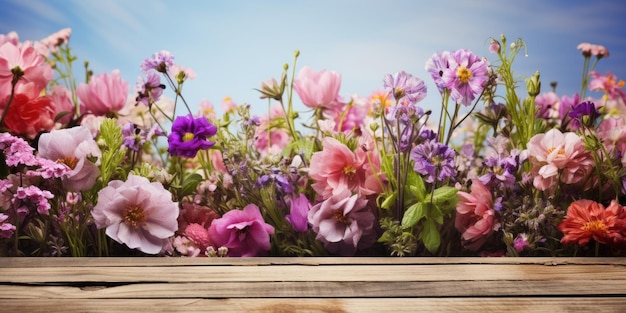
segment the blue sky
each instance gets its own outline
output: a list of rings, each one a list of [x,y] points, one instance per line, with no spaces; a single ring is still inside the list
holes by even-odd
[[[402,70],[426,80],[430,95],[421,104],[426,107],[436,109],[441,101],[424,67],[426,60],[436,51],[467,48],[479,55],[495,60],[488,52],[489,38],[505,34],[511,41],[521,36],[528,45],[528,57],[519,56],[515,69],[521,79],[540,69],[544,92],[549,89],[549,81],[559,81],[558,93],[570,95],[579,89],[582,57],[575,47],[582,41],[605,45],[612,54],[597,65],[600,72],[611,71],[626,80],[626,7],[621,0],[582,1],[578,0],[471,1],[457,0],[417,1],[326,0],[274,1],[247,1],[85,0],[2,0],[0,15],[0,33],[17,31],[21,40],[37,40],[67,26],[73,29],[70,43],[79,59],[77,67],[82,67],[82,61],[88,59],[95,74],[118,69],[133,88],[140,73],[139,65],[143,59],[160,50],[170,50],[178,64],[194,69],[198,77],[185,86],[185,96],[193,107],[204,98],[214,103],[218,110],[222,97],[231,96],[237,103],[246,102],[265,109],[266,104],[253,89],[270,77],[279,77],[284,63],[291,63],[295,49],[302,51],[297,65],[339,71],[343,78],[340,94],[346,97],[355,94],[366,96],[381,86],[384,74]]]

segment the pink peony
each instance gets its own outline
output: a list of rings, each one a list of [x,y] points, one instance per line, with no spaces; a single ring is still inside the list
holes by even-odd
[[[81,111],[84,113],[91,113],[98,116],[104,116],[118,112],[125,106],[128,95],[129,85],[121,77],[119,70],[115,70],[109,74],[105,73],[96,75],[92,77],[88,85],[83,83],[79,85],[76,92],[81,102]]]
[[[459,201],[456,207],[457,215],[456,213],[455,227],[460,232],[464,247],[474,251],[478,250],[494,232],[495,230],[499,229],[500,225],[495,218],[495,211],[493,208],[492,196],[487,187],[478,180],[472,180],[471,193],[458,191]]]
[[[49,131],[54,127],[54,110],[51,97],[45,96],[31,98],[29,95],[20,93],[15,95],[6,114],[3,126],[12,133],[24,136],[30,139],[34,139],[40,132]],[[32,85],[30,85],[25,89],[31,89]]]
[[[76,127],[58,130],[53,130],[49,133],[41,134],[38,145],[39,157],[57,161],[65,164],[72,169],[63,180],[64,187],[72,191],[80,191],[90,189],[94,184],[100,173],[97,165],[101,152],[89,129],[83,126]],[[89,159],[96,157],[95,163]]]
[[[551,129],[546,133],[533,136],[528,143],[527,147],[533,167],[533,172],[534,178],[533,185],[540,190],[547,190],[556,186],[557,182],[562,182],[566,184],[573,184],[579,182],[591,172],[594,162],[589,152],[585,150],[584,144],[579,136],[572,132],[562,133],[557,129]]]
[[[333,108],[337,98],[341,84],[341,74],[333,71],[322,70],[318,72],[307,66],[305,66],[300,71],[294,83],[294,88],[304,105],[310,108],[320,108],[329,109]]]
[[[376,218],[368,206],[368,200],[351,193],[349,190],[343,189],[342,192],[336,194],[320,203],[313,206],[308,213],[308,221],[312,226],[313,231],[317,234],[316,239],[324,243],[327,250],[331,252],[346,256],[354,255],[357,249],[366,248],[370,246],[375,239],[375,230]]]
[[[53,115],[56,120],[61,114],[65,114],[61,117],[56,121],[63,125],[67,125],[73,115],[74,111],[74,105],[72,102],[72,94],[68,89],[61,85],[55,85],[50,88],[50,95],[52,102],[54,112]]]
[[[149,254],[156,254],[169,244],[169,238],[173,236],[178,227],[177,218],[179,214],[178,203],[172,201],[172,194],[157,182],[151,182],[146,178],[130,174],[125,182],[118,180],[111,181],[107,186],[98,192],[98,201],[92,212],[95,223],[99,229],[106,228],[106,234],[120,244],[126,244],[129,248],[136,249]]]
[[[250,257],[264,255],[268,253],[270,248],[270,235],[274,234],[274,227],[265,223],[258,207],[253,204],[249,204],[241,210],[233,210],[229,211],[220,218],[213,221],[209,229],[209,235],[216,247],[224,247],[228,248],[228,256],[235,256]]]

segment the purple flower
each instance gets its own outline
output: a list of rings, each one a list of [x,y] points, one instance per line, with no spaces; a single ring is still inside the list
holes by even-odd
[[[427,91],[425,83],[419,78],[413,76],[402,71],[391,75],[393,74],[386,74],[383,80],[385,89],[392,93],[397,101],[406,97],[406,98],[410,104],[414,104],[420,101],[426,97]]]
[[[375,239],[375,233],[374,226],[376,219],[374,215],[369,209],[367,205],[368,201],[357,194],[352,195],[348,189],[345,189],[340,192],[323,201],[313,206],[308,213],[308,221],[312,226],[313,231],[317,233],[316,239],[324,243],[325,248],[330,252],[346,256],[354,255],[357,249],[369,247]]]
[[[168,151],[171,155],[184,156],[182,157],[194,158],[199,150],[205,150],[210,148],[216,143],[207,139],[217,133],[217,127],[209,122],[205,117],[194,118],[190,113],[189,115],[177,117],[172,126],[172,132],[168,137]]]
[[[48,215],[50,210],[51,206],[48,200],[54,198],[54,196],[51,192],[46,190],[42,190],[36,186],[33,185],[25,187],[18,187],[12,201],[18,208],[18,212],[22,208],[30,208],[35,207],[38,213],[44,215]]]
[[[308,214],[311,208],[311,204],[304,193],[297,196],[292,196],[289,200],[290,210],[290,214],[285,215],[285,219],[292,225],[293,229],[297,232],[306,232],[308,229],[308,219],[307,221]]]
[[[589,101],[585,101],[577,105],[572,108],[568,115],[572,118],[570,126],[571,130],[576,130],[580,128],[583,124],[589,126],[593,126],[597,118],[600,117],[600,112],[596,108],[594,103]]]
[[[484,86],[488,79],[487,63],[467,49],[460,49],[450,54],[449,63],[449,68],[443,71],[442,82],[444,87],[449,89],[452,99],[465,106],[469,106],[476,96],[482,93]]]
[[[525,233],[520,233],[517,238],[516,237],[513,244],[515,249],[518,253],[523,251],[525,248],[530,246],[527,236]]]
[[[450,51],[444,51],[442,52],[438,52],[432,55],[432,57],[426,62],[425,69],[429,72],[435,83],[435,84],[440,92],[443,92],[444,84],[442,79],[444,72],[448,70],[450,66],[449,61],[450,55]]]
[[[268,253],[270,248],[270,237],[274,232],[274,227],[265,223],[258,207],[253,204],[249,204],[242,210],[231,210],[224,214],[221,218],[213,220],[208,230],[210,238],[217,247],[224,247],[228,248],[228,255],[232,257],[236,256],[249,257],[264,255]]]
[[[153,57],[147,58],[141,63],[140,67],[143,72],[147,74],[152,70],[156,70],[157,72],[166,73],[168,69],[174,65],[174,57],[169,51],[163,50],[153,54]]]
[[[130,122],[125,124],[122,128],[122,135],[124,139],[123,145],[134,151],[139,151],[142,145],[146,141],[140,135],[141,130],[133,123]]]
[[[34,149],[23,139],[19,137],[16,137],[8,133],[0,133],[0,150],[3,150],[4,154],[6,158],[6,165],[14,167],[23,164],[28,166],[37,165],[37,160],[33,153],[34,153]]]
[[[578,94],[574,94],[572,97],[564,96],[561,97],[558,110],[559,110],[559,118],[563,119],[564,118],[565,118],[574,106],[580,102],[580,97]]]
[[[488,169],[488,172],[478,178],[485,186],[499,186],[507,188],[512,188],[516,181],[515,173],[517,169],[517,159],[513,156],[504,157],[498,156],[492,156],[486,158],[484,162],[485,167]]]
[[[424,176],[426,182],[431,183],[438,181],[442,181],[448,178],[455,176],[457,172],[454,166],[455,151],[448,146],[435,141],[428,141],[414,147],[411,151],[410,157],[414,162],[414,170]]]
[[[153,72],[149,72],[146,76],[145,82],[142,77],[139,77],[136,86],[138,96],[136,97],[136,101],[142,103],[147,106],[159,100],[166,86],[160,82],[160,77],[157,73]]]

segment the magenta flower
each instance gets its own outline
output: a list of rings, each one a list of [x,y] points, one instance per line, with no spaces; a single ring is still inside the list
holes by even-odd
[[[290,213],[284,217],[292,226],[296,232],[306,232],[308,229],[308,214],[311,208],[311,204],[304,193],[297,196],[293,196],[289,199]]]
[[[172,155],[183,156],[181,157],[194,158],[199,150],[205,150],[210,148],[216,143],[207,139],[217,133],[217,127],[211,123],[204,117],[195,118],[190,114],[187,115],[177,117],[173,123],[172,128],[172,132],[168,137],[168,152]]]
[[[4,239],[10,238],[12,237],[16,229],[16,227],[8,221],[9,216],[5,214],[1,213],[0,214],[0,238],[6,238]]]
[[[127,245],[130,249],[136,249],[149,254],[158,254],[169,242],[168,238],[172,237],[178,228],[177,218],[179,214],[178,203],[172,201],[172,194],[164,188],[162,184],[157,182],[151,182],[146,178],[130,174],[125,182],[118,180],[111,181],[107,186],[98,192],[98,201],[92,212],[97,229],[106,228],[106,234],[118,243]]]
[[[72,191],[78,191],[87,190],[91,188],[100,174],[98,164],[101,152],[97,144],[93,138],[89,129],[83,126],[78,126],[72,128],[53,130],[49,133],[41,134],[39,141],[39,157],[55,161],[67,165],[71,170],[63,180],[64,187]],[[95,162],[90,159],[96,158]]]
[[[46,190],[42,190],[36,186],[33,185],[25,187],[18,187],[12,201],[15,206],[17,207],[16,212],[26,212],[31,211],[32,208],[36,209],[37,213],[44,215],[49,215],[49,211],[51,206],[48,200],[54,198],[54,196],[51,192]]]
[[[488,79],[487,63],[467,49],[460,49],[450,54],[449,63],[449,68],[443,71],[442,82],[444,87],[449,89],[451,98],[457,102],[465,106],[469,106],[477,95],[482,93],[484,86]]]
[[[81,102],[81,111],[91,113],[97,116],[105,116],[119,111],[125,106],[128,95],[129,87],[128,83],[123,80],[120,74],[119,70],[113,70],[110,74],[104,73],[93,76],[88,85],[81,82],[76,91],[77,95]]]
[[[214,220],[209,228],[209,235],[216,247],[224,247],[228,248],[228,256],[234,256],[251,257],[264,255],[268,253],[270,248],[270,235],[274,234],[274,227],[265,223],[258,207],[253,204],[249,204],[241,210],[232,210],[227,212],[220,218]]]
[[[312,226],[313,231],[317,234],[316,239],[322,241],[329,252],[347,256],[354,255],[357,249],[366,248],[370,246],[375,238],[374,225],[376,222],[376,217],[369,208],[367,199],[360,197],[356,194],[353,195],[349,190],[344,189],[343,191],[313,206],[308,214],[308,221]]]
[[[322,70],[318,72],[307,66],[305,66],[300,71],[294,83],[294,88],[305,106],[316,109],[317,108],[332,109],[338,96],[341,83],[341,74],[333,71]]]

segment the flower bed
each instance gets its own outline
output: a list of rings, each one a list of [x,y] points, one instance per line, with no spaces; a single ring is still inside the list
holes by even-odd
[[[415,312],[421,311],[452,312],[621,312],[626,301],[626,260],[622,258],[392,258],[385,257],[369,258],[268,258],[0,258],[0,300],[3,310],[26,312],[109,312],[130,311],[134,312],[177,311],[260,312]]]
[[[538,71],[521,83],[513,74],[513,61],[526,44],[520,39],[510,42],[504,37],[490,39],[488,59],[465,49],[438,52],[425,62],[425,69],[435,82],[441,105],[437,110],[426,110],[419,105],[428,94],[423,80],[403,71],[384,75],[382,86],[369,97],[354,96],[348,99],[340,97],[341,75],[337,72],[296,67],[297,51],[292,65],[284,65],[280,79],[265,80],[257,91],[267,104],[267,115],[253,115],[249,105],[225,101],[223,116],[216,116],[211,103],[203,102],[194,113],[182,93],[184,83],[195,76],[193,70],[179,66],[168,51],[159,51],[139,64],[142,74],[133,93],[118,71],[93,74],[86,65],[86,82],[75,80],[74,61],[69,45],[70,29],[65,29],[39,42],[20,41],[15,33],[0,36],[0,158],[4,159],[0,173],[0,256],[179,256],[196,257],[323,256],[624,256],[626,243],[626,120],[623,85],[613,74],[595,72],[596,63],[610,55],[606,47],[584,43],[578,47],[583,57],[583,79],[580,92],[570,98],[543,91]],[[585,96],[594,91],[599,97]]]

